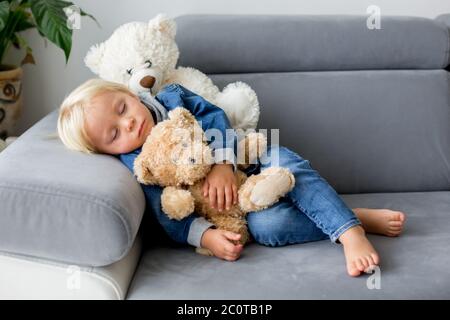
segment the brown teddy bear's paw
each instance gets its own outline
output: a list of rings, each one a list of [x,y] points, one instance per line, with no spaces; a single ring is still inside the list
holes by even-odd
[[[288,169],[280,167],[271,167],[263,170],[260,174],[249,177],[239,191],[239,201],[241,209],[246,212],[257,211],[267,208],[278,201],[282,197],[286,195],[295,186],[295,179],[292,173]]]
[[[207,256],[214,256],[214,255],[209,249],[203,248],[197,248],[195,249],[196,253]]]
[[[194,203],[194,199],[191,193],[187,190],[182,189],[178,189],[174,187],[166,187],[163,191],[161,197],[161,201],[162,209],[171,219],[180,220],[188,216],[193,212],[195,207]]]

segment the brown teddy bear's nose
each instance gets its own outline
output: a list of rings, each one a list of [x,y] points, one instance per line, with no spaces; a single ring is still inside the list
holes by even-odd
[[[154,84],[156,79],[154,77],[150,76],[146,76],[140,80],[140,85],[145,88],[152,88]]]

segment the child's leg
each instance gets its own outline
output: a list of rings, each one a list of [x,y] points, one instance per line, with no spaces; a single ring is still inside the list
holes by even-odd
[[[283,197],[276,203],[270,207],[260,211],[249,213],[247,217],[248,227],[251,234],[255,241],[262,245],[275,247],[323,240],[330,238],[321,229],[292,203],[289,198]],[[362,223],[364,230],[369,233],[383,234],[389,236],[397,236],[401,231],[401,227],[386,222],[398,222],[397,218],[404,217],[403,213],[386,209],[378,209],[356,208],[352,210]]]
[[[327,239],[330,237],[324,233],[304,214],[287,198],[283,197],[275,204],[263,210],[256,212],[250,212],[247,216],[248,227],[251,234],[255,241],[263,245],[270,246],[283,246],[291,244],[296,244]]]
[[[290,169],[296,180],[294,188],[286,195],[298,209],[302,212],[320,228],[325,234],[329,235],[332,242],[341,242],[344,246],[344,250],[347,262],[347,268],[350,275],[357,276],[371,265],[377,265],[379,259],[377,253],[365,236],[364,231],[359,220],[352,211],[346,205],[331,186],[310,166],[309,161],[304,159],[294,152],[284,147],[276,145],[270,145],[265,153],[260,160],[261,164],[260,169],[275,166],[280,166]]]
[[[406,219],[405,215],[403,212],[386,209],[353,208],[352,210],[361,222],[363,227],[365,231],[369,233],[380,234],[388,236],[394,237],[398,236],[402,232],[404,223]]]
[[[343,233],[350,228],[362,224],[353,212],[343,201],[336,192],[319,174],[316,170],[312,169],[308,160],[304,159],[294,152],[285,147],[276,145],[269,145],[267,150],[260,159],[260,170],[273,166],[278,166],[288,168],[292,173],[296,179],[294,188],[286,195],[298,209],[311,219],[325,234],[329,235],[332,242],[336,242]]]

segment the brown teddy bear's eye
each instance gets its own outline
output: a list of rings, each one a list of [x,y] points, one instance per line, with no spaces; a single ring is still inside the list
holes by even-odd
[[[191,157],[189,157],[189,161],[193,164],[195,163],[195,159]]]

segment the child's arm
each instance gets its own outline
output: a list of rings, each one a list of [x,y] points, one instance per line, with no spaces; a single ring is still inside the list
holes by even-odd
[[[241,235],[223,230],[215,229],[213,225],[202,217],[200,217],[194,213],[179,221],[170,219],[161,209],[161,198],[162,188],[154,185],[145,185],[141,184],[146,200],[146,210],[149,208],[170,238],[178,243],[189,244],[197,248],[201,247],[209,249],[216,257],[231,261],[238,259],[243,249],[243,245],[234,245],[231,241],[233,240],[238,241]],[[127,154],[123,154],[119,156],[121,162],[125,164],[132,173],[134,160],[141,150],[139,149]]]
[[[161,202],[162,187],[154,185],[147,185],[141,184],[146,200],[146,211],[149,207],[153,214],[171,239],[179,243],[185,244],[189,244],[196,247],[200,247],[202,237],[205,231],[214,225],[203,218],[194,213],[179,221],[171,219],[162,211]],[[119,157],[120,161],[125,164],[130,171],[133,172],[133,165],[135,157],[140,153],[140,149],[139,149],[127,154],[121,154]]]

